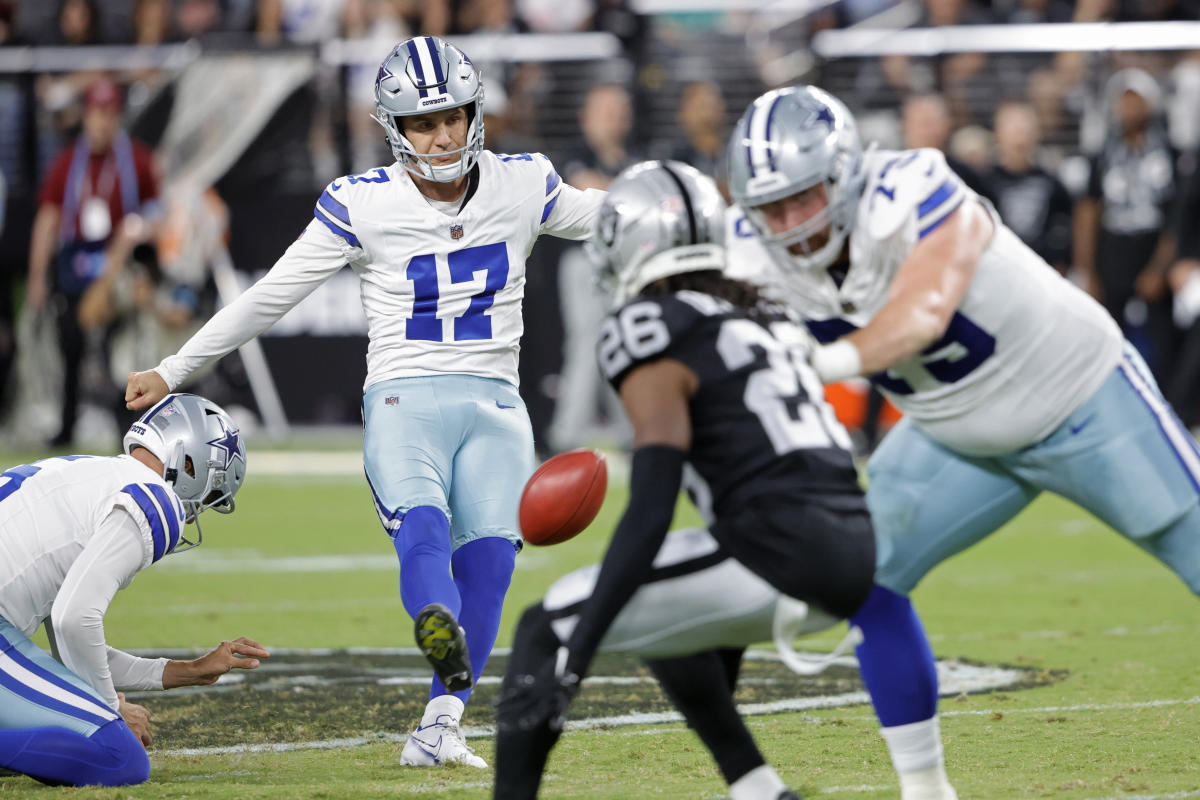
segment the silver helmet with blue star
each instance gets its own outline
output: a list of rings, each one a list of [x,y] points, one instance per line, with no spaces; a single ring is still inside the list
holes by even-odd
[[[231,513],[234,509],[234,497],[244,480],[247,462],[245,446],[237,425],[227,413],[213,402],[194,394],[176,393],[168,396],[148,410],[126,433],[123,440],[123,451],[130,455],[136,447],[143,447],[164,463],[164,478],[183,503],[186,522],[194,522],[201,511],[211,508],[220,513]],[[199,543],[199,535],[195,541],[186,543],[192,546]]]

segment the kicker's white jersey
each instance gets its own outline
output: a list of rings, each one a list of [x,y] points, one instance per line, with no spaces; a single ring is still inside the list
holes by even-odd
[[[934,230],[964,202],[982,202],[995,224],[995,235],[982,255],[971,284],[944,336],[917,356],[872,378],[897,406],[933,438],[951,448],[968,454],[987,455],[1013,451],[1045,438],[1100,386],[1120,361],[1123,339],[1117,325],[1097,302],[1063,278],[1006,228],[990,205],[973,194],[949,168],[940,150],[923,149],[906,151],[878,151],[866,154],[867,181],[850,238],[850,266],[840,289],[825,270],[774,269],[768,252],[736,208],[728,217],[728,242],[734,273],[762,281],[769,274],[818,340],[829,342],[867,324],[887,301],[890,285],[899,268],[922,238]]]
[[[142,537],[142,570],[172,550],[177,545],[184,523],[184,509],[172,489],[148,467],[128,455],[112,457],[72,456],[48,459],[12,468],[0,475],[0,615],[28,636],[33,634],[49,615],[69,570],[114,508],[124,508],[136,523]]]
[[[333,181],[318,199],[313,220],[267,275],[209,321],[175,356],[168,357],[157,368],[172,388],[205,363],[227,353],[263,331],[347,263],[359,277],[369,337],[366,386],[391,378],[455,373],[502,379],[516,385],[526,258],[540,233],[578,240],[588,236],[604,193],[594,190],[581,191],[563,183],[549,160],[540,154],[501,155],[484,150],[478,160],[478,184],[455,215],[433,207],[420,192],[399,163]]]

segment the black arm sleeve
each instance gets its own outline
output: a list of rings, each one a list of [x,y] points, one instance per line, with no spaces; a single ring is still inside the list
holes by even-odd
[[[677,448],[661,445],[651,445],[637,449],[633,454],[631,469],[631,493],[629,503],[608,547],[593,592],[582,608],[578,622],[568,644],[569,656],[566,669],[583,677],[607,629],[636,590],[646,579],[670,526],[681,484],[685,453]]]

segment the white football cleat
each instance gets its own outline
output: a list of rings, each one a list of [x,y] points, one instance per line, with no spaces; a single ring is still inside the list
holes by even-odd
[[[463,703],[454,695],[442,695],[431,700],[416,731],[410,734],[401,755],[401,764],[408,766],[438,766],[455,763],[486,770],[488,765],[465,742],[461,734],[459,724],[463,710]]]

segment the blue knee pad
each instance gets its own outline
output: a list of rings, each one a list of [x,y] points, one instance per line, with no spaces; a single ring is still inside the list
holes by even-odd
[[[515,564],[516,548],[508,539],[497,537],[485,537],[467,542],[454,552],[452,560],[454,581],[462,601],[459,620],[464,629],[473,672],[476,682],[481,676],[496,639],[505,595],[510,584]],[[433,698],[447,692],[436,676],[429,696]],[[465,704],[470,696],[470,689],[455,693]]]
[[[881,723],[885,728],[929,719],[936,714],[938,685],[934,659],[920,620],[907,597],[875,585],[863,606],[849,621],[863,631],[864,641],[856,650],[861,674]]]
[[[393,541],[400,563],[400,590],[403,604],[409,615],[415,619],[420,610],[432,602],[442,603],[457,616],[462,608],[458,590],[450,576],[451,548],[449,521],[440,509],[430,506],[418,506],[407,511]]]
[[[89,737],[64,728],[50,727],[27,729],[0,730],[0,765],[28,775],[44,783],[55,785],[83,786],[87,785],[122,786],[144,783],[149,778],[150,762],[145,749],[124,721],[118,719],[103,725]]]

